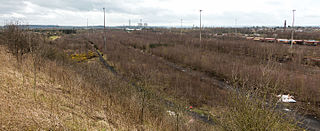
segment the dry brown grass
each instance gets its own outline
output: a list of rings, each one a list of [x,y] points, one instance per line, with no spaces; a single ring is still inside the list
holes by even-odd
[[[26,56],[21,68],[25,68],[23,72],[17,67],[18,64],[11,54],[6,53],[5,48],[1,46],[0,56],[1,54],[1,63],[0,67],[1,88],[0,92],[1,96],[0,111],[1,111],[0,120],[1,130],[32,130],[43,129],[47,130],[52,129],[57,130],[80,130],[84,129],[88,130],[107,129],[114,129],[114,125],[107,121],[107,117],[102,105],[96,106],[102,101],[102,97],[97,96],[95,102],[90,101],[93,97],[93,92],[80,87],[82,85],[81,78],[75,74],[72,78],[74,72],[68,71],[58,66],[53,62],[49,62],[40,68],[49,67],[46,69],[41,69],[38,74],[37,86],[35,90],[33,88],[32,69],[30,56]],[[62,78],[67,75],[70,75],[68,79],[73,79],[72,83],[63,83],[67,78]],[[52,71],[51,77],[49,74],[48,69]],[[57,81],[52,81],[55,79],[60,79]]]
[[[109,130],[113,129],[148,130],[176,130],[176,119],[168,115],[167,110],[171,110],[165,104],[160,102],[154,97],[147,96],[145,100],[142,100],[142,93],[133,88],[130,84],[115,76],[101,65],[98,60],[92,60],[87,63],[80,63],[72,61],[56,48],[47,44],[46,40],[37,47],[40,50],[33,54],[25,54],[18,63],[9,53],[5,53],[7,49],[4,45],[1,50],[4,63],[10,63],[1,65],[3,72],[1,75],[5,76],[3,80],[4,85],[2,97],[6,103],[1,103],[1,119],[2,130],[17,130],[21,129],[26,130],[35,130],[39,129],[50,130]],[[179,129],[216,129],[201,122],[186,123],[189,116],[185,115],[179,111]],[[36,83],[34,83],[34,70],[36,73]],[[143,108],[143,118],[141,118],[141,108]],[[82,51],[89,49],[85,45]],[[38,60],[35,64],[33,60]],[[33,69],[36,64],[36,70]],[[76,40],[71,42],[77,43]]]
[[[262,109],[255,105],[250,105],[250,101],[242,102],[237,100],[233,103],[229,105],[223,105],[227,97],[231,97],[225,91],[219,89],[211,83],[202,79],[203,76],[195,75],[191,76],[165,64],[164,60],[156,56],[152,56],[147,52],[149,51],[158,56],[162,56],[168,60],[173,61],[178,64],[191,65],[200,71],[207,71],[219,68],[224,71],[228,71],[233,77],[229,79],[235,80],[231,83],[236,85],[234,86],[239,88],[241,84],[245,85],[240,88],[245,88],[249,78],[243,78],[246,76],[237,76],[241,69],[233,65],[242,61],[240,60],[234,61],[234,63],[214,63],[210,61],[213,61],[223,60],[223,58],[228,58],[231,56],[218,55],[223,57],[218,57],[215,52],[215,57],[212,56],[209,51],[204,51],[196,47],[191,47],[180,45],[173,46],[173,44],[148,50],[149,44],[144,44],[153,40],[138,39],[139,38],[149,34],[139,35],[131,39],[124,40],[118,37],[126,34],[119,33],[118,36],[110,37],[107,51],[108,59],[121,72],[128,77],[136,81],[146,81],[150,86],[151,90],[172,98],[172,96],[178,98],[178,101],[185,101],[185,103],[192,105],[198,109],[202,108],[212,110],[214,116],[227,119],[228,122],[234,119],[238,122],[242,122],[240,126],[239,123],[229,125],[221,121],[221,125],[227,127],[224,129],[236,129],[242,126],[241,129],[250,129],[256,124],[258,124],[256,129],[292,129],[296,128],[279,117],[277,113],[274,113],[268,109]],[[265,70],[265,75],[258,78],[263,84],[253,86],[259,88],[269,88],[271,81],[267,75],[274,73],[272,70],[273,68],[271,63],[271,67],[261,65],[257,68],[260,70]],[[233,110],[229,109],[227,113],[234,114],[227,117],[219,114],[218,108],[220,104],[225,109],[234,108],[230,105],[240,108],[244,107],[242,111]],[[243,75],[253,67],[249,66],[245,71],[241,71]],[[261,116],[271,117],[267,121]],[[129,48],[126,44],[132,46],[140,49]],[[250,120],[255,122],[254,125],[250,125]],[[96,43],[100,43],[99,39],[91,38],[97,41]],[[267,125],[267,122],[273,123],[275,125]],[[245,67],[247,63],[242,63],[241,66]],[[246,116],[242,116],[240,115],[247,112]],[[286,125],[284,126],[278,125],[282,123]],[[253,70],[252,73],[258,70]],[[216,59],[218,60],[212,60],[212,58]],[[184,62],[191,62],[187,64]],[[223,75],[222,78],[226,78]],[[206,67],[205,69],[201,67]]]
[[[201,44],[193,34],[185,34],[182,36],[172,33],[163,32],[162,34],[150,32],[128,34],[120,32],[114,32],[114,37],[108,38],[112,41],[117,41],[120,43],[150,52],[155,55],[160,56],[172,62],[180,64],[200,71],[209,73],[218,77],[238,87],[244,87],[248,89],[264,88],[277,94],[284,93],[289,93],[294,95],[298,100],[298,107],[311,114],[320,116],[319,104],[320,102],[320,94],[319,89],[320,81],[318,81],[320,68],[316,64],[308,62],[305,58],[312,57],[319,57],[319,47],[299,46],[294,46],[292,53],[289,49],[289,45],[285,45],[277,43],[264,43],[238,39],[232,37],[214,38],[208,38],[203,40]],[[158,47],[150,48],[153,44],[159,45]],[[267,76],[265,72],[269,72]]]
[[[289,116],[289,117],[277,111],[274,107],[271,102],[276,102],[273,100],[268,100],[264,99],[260,100],[256,99],[248,93],[247,95],[241,95],[232,93],[230,98],[228,100],[227,104],[229,108],[225,109],[222,113],[220,121],[226,130],[242,130],[240,131],[248,130],[252,131],[257,130],[303,130],[296,126],[296,122]],[[269,101],[267,102],[272,105],[265,104],[265,101]]]
[[[193,105],[195,110],[200,109],[210,110],[212,115],[220,119],[225,118],[227,123],[222,122],[217,126],[211,126],[198,121],[190,122],[193,118],[179,111],[179,129],[188,130],[209,130],[238,129],[239,125],[246,129],[250,129],[250,123],[245,121],[239,124],[232,123],[233,117],[239,117],[235,121],[251,120],[260,125],[257,129],[265,129],[264,122],[258,122],[264,119],[258,116],[270,117],[270,121],[278,124],[283,121],[272,115],[268,115],[269,111],[249,103],[252,101],[236,101],[229,105],[223,105],[228,95],[226,90],[219,89],[216,85],[207,80],[201,79],[202,75],[188,75],[165,64],[165,60],[152,56],[147,53],[124,46],[126,44],[140,48],[173,61],[184,66],[191,66],[201,72],[220,71],[224,75],[219,77],[230,80],[234,86],[243,88],[250,84],[248,79],[255,76],[247,75],[247,71],[253,74],[258,71],[264,70],[269,74],[273,73],[273,66],[269,67],[254,64],[253,58],[245,58],[245,62],[236,59],[244,57],[233,58],[233,64],[223,60],[232,58],[234,54],[230,53],[215,53],[201,49],[196,45],[188,46],[180,39],[175,38],[179,35],[164,34],[155,38],[151,35],[142,34],[137,35],[142,39],[131,40],[119,39],[123,34],[117,32],[115,36],[108,36],[108,47],[106,51],[108,62],[115,66],[122,76],[151,92],[145,98],[143,92],[139,92],[123,79],[116,77],[103,67],[98,61],[94,60],[84,63],[72,62],[56,49],[62,49],[69,52],[85,53],[90,48],[83,38],[84,34],[78,34],[74,36],[64,36],[59,40],[52,42],[52,46],[42,45],[43,52],[38,52],[41,59],[37,66],[37,87],[33,90],[33,60],[30,54],[25,55],[22,66],[13,67],[16,63],[6,66],[21,74],[4,81],[11,81],[11,85],[5,87],[9,90],[14,89],[13,93],[5,96],[17,96],[15,100],[7,99],[17,107],[21,106],[15,103],[20,100],[28,104],[22,104],[24,109],[33,111],[29,113],[21,113],[32,118],[28,123],[21,122],[26,118],[14,117],[6,107],[3,112],[12,117],[0,118],[10,122],[16,122],[19,126],[14,126],[10,123],[4,123],[12,128],[35,129],[77,130],[84,129],[89,130],[110,129],[121,129],[176,130],[176,118],[168,115],[166,110],[178,110],[169,108],[166,103],[159,101],[160,98],[170,100],[181,106],[181,111],[187,105]],[[253,86],[264,88],[269,86],[273,79],[265,75],[257,77],[257,82],[265,82]],[[95,43],[101,43],[100,33],[91,38]],[[267,127],[271,129],[280,129],[281,125]],[[219,109],[226,110],[225,115],[220,115]],[[187,42],[194,43],[193,39],[189,38]],[[25,93],[25,98],[16,94]],[[291,127],[282,129],[291,129],[295,127],[287,123]],[[150,47],[154,46],[153,42],[161,47]],[[247,65],[247,61],[251,62],[249,68]],[[149,38],[144,42],[145,35]],[[237,108],[242,108],[242,110],[237,112]],[[247,113],[243,118],[242,113]],[[229,123],[230,128],[226,127]],[[174,42],[178,44],[169,44]],[[99,47],[104,47],[100,44]]]

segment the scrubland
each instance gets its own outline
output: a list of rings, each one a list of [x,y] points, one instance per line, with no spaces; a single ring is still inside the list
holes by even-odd
[[[193,32],[176,33],[165,30],[159,31],[145,30],[129,33],[117,30],[107,32],[107,48],[104,49],[102,32],[90,33],[80,33],[69,35],[64,35],[55,40],[51,40],[41,35],[37,35],[30,31],[23,30],[15,27],[4,29],[1,35],[1,84],[0,129],[7,130],[31,129],[60,130],[199,130],[300,130],[301,128],[297,126],[300,121],[296,121],[292,115],[288,115],[277,108],[278,100],[275,96],[279,94],[291,94],[295,96],[298,102],[287,106],[309,114],[319,116],[319,68],[316,63],[303,59],[308,56],[319,57],[318,47],[295,47],[291,51],[288,45],[280,45],[276,43],[263,43],[244,40],[232,37],[228,38],[205,37],[201,43]],[[87,54],[95,51],[88,41],[95,43],[102,53],[105,60],[117,71],[119,75],[114,74],[102,65],[97,57],[78,61],[71,58],[77,54]],[[206,117],[212,120],[212,123],[200,118]],[[142,91],[135,88],[132,83],[142,88]],[[173,116],[167,111],[176,112]]]

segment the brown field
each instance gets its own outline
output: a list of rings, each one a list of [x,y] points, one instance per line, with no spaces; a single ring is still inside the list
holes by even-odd
[[[320,69],[318,63],[309,59],[320,57],[319,47],[303,46],[296,45],[291,50],[289,45],[274,43],[265,43],[246,40],[236,36],[214,37],[209,30],[204,31],[204,39],[200,42],[196,31],[186,30],[180,36],[180,30],[148,30],[136,31],[128,33],[121,30],[108,30],[107,35],[107,48],[104,50],[103,39],[103,33],[99,30],[88,35],[84,30],[76,34],[63,35],[58,39],[51,41],[40,35],[33,35],[32,31],[14,30],[6,29],[1,36],[1,50],[4,61],[13,65],[2,64],[1,78],[10,73],[4,71],[11,71],[19,72],[20,76],[11,76],[3,80],[6,86],[1,85],[1,91],[12,92],[1,96],[14,96],[18,99],[2,98],[8,101],[5,106],[1,106],[1,113],[10,117],[0,117],[1,125],[0,129],[15,129],[11,122],[16,122],[18,129],[83,129],[92,130],[107,129],[184,130],[299,130],[299,121],[294,120],[294,115],[285,113],[278,109],[276,94],[291,94],[295,96],[297,103],[283,105],[288,108],[294,109],[296,113],[320,117]],[[97,45],[109,65],[113,66],[119,75],[113,74],[102,65],[97,57],[86,60],[86,55],[81,61],[73,60],[70,54],[87,54],[95,51],[89,43],[88,39]],[[23,108],[34,111],[24,112],[15,110],[21,114],[35,118],[31,120],[24,117],[15,117],[8,105],[18,108]],[[201,115],[214,120],[213,125],[202,119],[196,118]],[[143,91],[136,90],[130,83],[134,83],[143,89]],[[170,110],[180,115],[171,116],[166,112]],[[50,124],[52,120],[58,122],[59,126]],[[6,51],[10,52],[13,57],[6,57]],[[27,101],[22,104],[16,104],[17,101]],[[191,114],[187,110],[192,105]],[[40,124],[37,119],[45,119]],[[18,121],[29,120],[25,124]],[[70,114],[72,119],[68,118],[66,114]],[[23,97],[17,94],[24,93]],[[34,114],[40,112],[44,115]],[[307,124],[302,128],[308,128]]]

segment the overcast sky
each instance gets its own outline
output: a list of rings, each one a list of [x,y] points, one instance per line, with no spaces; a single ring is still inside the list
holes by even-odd
[[[102,8],[106,7],[106,22],[108,26],[128,25],[130,18],[132,25],[136,25],[141,19],[150,25],[155,26],[180,26],[180,20],[183,19],[183,26],[199,26],[199,10],[202,9],[203,26],[282,26],[285,19],[290,26],[292,22],[292,10],[297,9],[295,13],[296,17],[295,25],[302,26],[320,26],[320,12],[319,10],[320,0],[0,0],[0,25],[16,20],[21,21],[26,24],[55,25],[68,25],[83,26],[87,25],[87,18],[90,26],[95,25],[103,25],[103,12]]]

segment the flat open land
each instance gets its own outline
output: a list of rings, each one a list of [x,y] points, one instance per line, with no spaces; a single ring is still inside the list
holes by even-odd
[[[1,108],[0,124],[4,125],[0,129],[68,129],[78,130],[85,129],[90,130],[103,129],[166,130],[299,130],[303,128],[311,130],[320,130],[320,97],[320,61],[320,46],[294,45],[290,49],[290,45],[277,42],[266,42],[250,40],[240,34],[215,35],[209,29],[204,31],[202,41],[199,40],[197,31],[190,29],[181,30],[167,29],[145,29],[137,31],[114,30],[107,30],[105,46],[103,30],[79,30],[74,34],[63,34],[59,36],[47,36],[39,34],[31,35],[21,35],[17,38],[14,33],[5,30],[1,35],[1,60],[5,62],[0,64],[1,86]],[[293,95],[297,103],[283,103],[278,101],[278,94]],[[302,39],[307,39],[317,37],[317,35],[296,34]],[[21,30],[21,34],[34,34],[34,32]],[[14,123],[18,123],[18,128],[10,126]],[[27,42],[29,46],[22,46],[25,44],[13,44]],[[278,37],[286,37],[285,32]],[[20,39],[13,42],[11,38]],[[26,123],[20,124],[26,119]]]

